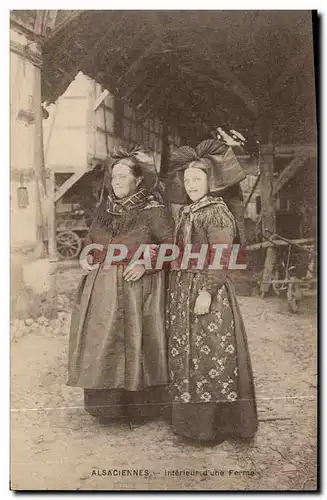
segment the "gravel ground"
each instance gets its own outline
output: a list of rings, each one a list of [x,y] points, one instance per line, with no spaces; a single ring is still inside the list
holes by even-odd
[[[303,303],[297,315],[288,314],[286,302],[277,298],[239,297],[240,304],[247,329],[256,385],[260,423],[258,434],[251,444],[230,441],[211,447],[205,447],[186,442],[174,435],[164,421],[153,422],[132,430],[124,424],[103,425],[84,411],[82,390],[66,386],[66,364],[70,311],[79,271],[75,269],[64,269],[58,273],[59,303],[59,318],[50,322],[44,318],[12,322],[11,403],[11,489],[70,490],[258,490],[300,490],[311,491],[316,489],[316,374],[316,315],[313,305]],[[149,471],[146,476],[107,475],[101,471],[136,469]],[[181,475],[171,474],[175,470],[182,471]]]

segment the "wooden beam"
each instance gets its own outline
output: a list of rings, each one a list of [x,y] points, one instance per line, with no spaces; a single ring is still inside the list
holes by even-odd
[[[40,52],[36,50],[32,50],[28,45],[23,45],[17,42],[11,40],[10,43],[10,51],[33,63],[34,66],[41,67],[42,65],[42,59],[41,54]]]
[[[317,153],[317,149],[315,145],[309,144],[301,144],[297,145],[296,144],[292,145],[286,145],[274,146],[273,153],[275,157],[293,157],[298,154],[304,153],[310,158],[315,158]],[[246,154],[238,156],[238,158],[246,159],[250,159],[251,155]]]
[[[268,145],[260,145],[260,157],[259,161],[261,182],[260,188],[261,198],[261,218],[263,233],[266,229],[275,235],[276,230],[276,221],[275,198],[273,194],[274,164],[274,158],[271,123],[267,116],[268,120],[262,123],[263,128],[268,135]],[[276,251],[274,247],[268,247],[266,253],[266,254],[260,289],[262,296],[269,291],[269,284],[267,284],[272,278],[276,260]]]
[[[28,26],[21,22],[20,20],[13,18],[12,14],[13,10],[10,14],[10,25],[13,29],[21,34],[24,34],[28,40],[30,40],[34,42],[39,42],[43,39],[39,36],[35,35],[33,31],[31,26]]]
[[[307,144],[298,144],[280,145],[276,145],[274,148],[274,152],[275,156],[291,155],[302,154],[302,153],[306,154],[311,158],[315,158],[317,154],[317,146],[314,144],[309,143]]]
[[[96,126],[96,131],[104,135],[110,136],[111,137],[115,137],[115,134],[114,134],[107,129],[100,126]]]
[[[47,234],[46,223],[46,176],[44,160],[43,130],[41,100],[41,69],[35,66],[33,68],[34,73],[33,92],[34,130],[34,155],[35,185],[36,231],[37,241],[36,254],[39,257],[45,257],[47,252],[46,247]]]
[[[291,244],[296,248],[301,249],[299,250],[304,250],[304,248],[299,245],[292,240],[286,238],[280,235],[274,234],[276,235],[272,235],[268,238],[264,235],[263,235],[265,239],[267,239],[274,244],[275,240],[274,239],[275,237],[285,242],[289,245]],[[303,238],[303,242],[306,243],[312,239],[305,238],[304,240]],[[309,250],[306,250],[310,253],[315,253],[313,254],[317,255],[317,253],[313,251]]]
[[[85,11],[82,10],[78,10],[73,12],[66,18],[60,23],[56,26],[55,25],[53,30],[51,31],[47,40],[47,43],[55,37],[57,36],[57,34],[66,29],[71,23],[79,18]]]
[[[99,107],[105,100],[109,95],[110,94],[108,90],[105,89],[101,94],[95,101],[93,109],[95,112]]]
[[[96,94],[96,90],[97,84],[94,80],[89,82],[88,86],[87,95],[87,102],[88,102],[86,114],[86,137],[88,155],[89,154],[93,156],[96,154],[96,135],[97,133],[95,129],[96,125],[96,115],[94,111],[94,105]]]
[[[48,208],[47,218],[48,240],[48,249],[49,257],[50,261],[55,262],[58,260],[57,254],[56,235],[56,206],[54,194],[55,194],[55,173],[52,171],[50,176],[47,180],[47,186]]]
[[[58,10],[38,10],[36,15],[36,19],[34,27],[34,34],[43,38],[47,36],[48,32],[53,30],[58,12]]]
[[[44,147],[44,151],[45,163],[47,166],[48,162],[48,155],[52,134],[55,127],[56,118],[57,118],[58,109],[60,104],[58,102],[55,106],[55,109],[54,109],[50,118],[47,140],[45,145]]]
[[[273,186],[272,195],[275,196],[282,188],[294,175],[299,168],[304,165],[309,158],[307,154],[298,154],[284,169],[280,174]]]
[[[57,202],[77,181],[87,172],[83,170],[83,171],[76,172],[68,179],[62,184],[58,190],[56,190],[54,197],[54,202]]]
[[[244,213],[246,209],[251,200],[252,197],[256,189],[260,179],[260,174],[259,174],[256,179],[254,184],[253,185],[250,193],[244,205]]]
[[[287,246],[288,244],[285,240],[276,240],[270,241],[266,241],[258,243],[253,244],[246,246],[246,250],[249,251],[253,251],[258,250],[263,248],[267,248],[275,246]],[[298,245],[302,245],[311,244],[315,242],[316,241],[312,238],[310,238],[305,239],[300,239],[290,240],[293,244]]]

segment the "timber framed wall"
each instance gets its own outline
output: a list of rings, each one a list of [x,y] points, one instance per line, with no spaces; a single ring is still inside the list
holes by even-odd
[[[155,165],[158,172],[161,170],[163,150],[168,147],[168,153],[174,148],[179,146],[180,142],[178,132],[171,127],[168,127],[168,132],[165,136],[165,123],[159,118],[148,113],[144,117],[144,112],[139,112],[137,107],[133,107],[123,102],[117,97],[109,93],[95,111],[95,122],[96,144],[94,157],[98,159],[105,159],[113,148],[118,145],[129,147],[138,144],[150,152],[153,156]],[[101,85],[96,84],[96,97],[98,100],[104,90]]]
[[[44,146],[46,167],[54,173],[58,182],[58,174],[71,174],[56,190],[55,202],[57,202],[73,188],[87,172],[106,161],[111,151],[118,146],[132,146],[138,143],[152,154],[157,171],[166,170],[168,158],[171,150],[180,145],[180,138],[177,130],[145,110],[147,117],[135,107],[133,108],[120,100],[119,98],[105,90],[102,86],[82,73],[79,73],[64,93],[55,104],[49,107],[50,117],[43,121],[44,129]]]

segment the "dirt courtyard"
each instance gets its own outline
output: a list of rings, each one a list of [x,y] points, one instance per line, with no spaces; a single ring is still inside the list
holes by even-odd
[[[73,269],[59,271],[60,309],[59,318],[50,322],[44,319],[19,321],[15,320],[12,325],[11,350],[11,489],[72,490],[274,490],[316,490],[316,432],[317,342],[316,313],[312,304],[303,302],[297,315],[288,312],[286,301],[278,298],[240,297],[239,301],[247,330],[255,380],[260,423],[257,436],[251,444],[229,441],[213,447],[206,447],[184,442],[172,433],[164,421],[153,422],[132,430],[125,424],[103,425],[83,410],[83,390],[66,386],[66,364],[71,303],[78,279],[78,271]],[[148,471],[138,476],[127,476],[121,471],[130,469]]]

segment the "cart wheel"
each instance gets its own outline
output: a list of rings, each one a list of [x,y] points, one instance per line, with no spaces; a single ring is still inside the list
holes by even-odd
[[[57,249],[58,253],[62,259],[72,259],[77,258],[79,254],[82,246],[82,242],[78,234],[72,231],[64,231],[57,233],[57,239],[56,237],[57,245]]]

